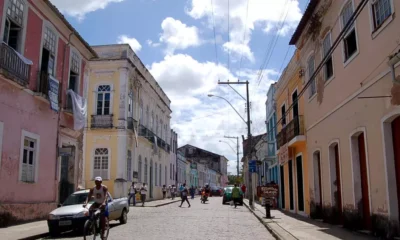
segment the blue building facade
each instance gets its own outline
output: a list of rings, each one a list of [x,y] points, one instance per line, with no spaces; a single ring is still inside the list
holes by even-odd
[[[277,120],[276,113],[276,105],[274,97],[275,97],[276,83],[270,85],[270,87],[267,93],[266,110],[266,126],[268,146],[267,156],[266,160],[268,167],[267,178],[268,182],[273,182],[277,183],[280,187],[280,167],[276,153],[277,149],[276,148],[277,144],[276,143],[276,137],[277,131],[276,124]],[[279,197],[278,204],[280,208],[282,204],[281,199],[282,198],[281,193],[281,188],[279,192]]]

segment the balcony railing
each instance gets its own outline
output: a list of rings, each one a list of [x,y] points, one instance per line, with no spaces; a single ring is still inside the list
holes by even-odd
[[[131,117],[128,117],[127,120],[127,128],[131,130],[133,130],[137,123],[137,121]]]
[[[48,95],[49,87],[49,74],[47,72],[43,71],[42,70],[39,74],[39,82],[37,92],[42,94],[46,96]]]
[[[0,46],[0,68],[5,71],[3,71],[3,73],[11,75],[13,81],[17,82],[21,85],[27,85],[29,84],[29,80],[31,65],[27,64],[14,49],[10,47],[7,44],[3,43]]]
[[[91,128],[112,128],[113,126],[113,115],[92,115],[91,118]]]
[[[304,135],[304,129],[303,116],[297,116],[291,121],[278,133],[277,138],[277,149],[289,142],[296,137],[302,135]]]
[[[140,125],[139,128],[139,136],[141,136],[147,138],[150,142],[154,144],[155,142],[155,138],[153,138],[157,135],[155,134],[150,130],[145,127],[146,126]],[[158,137],[157,138],[157,146],[165,151],[169,153],[170,151],[170,147],[165,141]]]

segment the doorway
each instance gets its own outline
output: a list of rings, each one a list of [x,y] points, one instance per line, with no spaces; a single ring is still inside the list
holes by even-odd
[[[321,170],[321,166],[320,151],[318,151],[313,154],[314,178],[314,194],[316,205],[316,206],[321,208],[322,206],[322,191],[321,187],[322,183]]]
[[[396,178],[397,194],[397,200],[399,215],[397,216],[400,216],[400,116],[398,116],[391,124],[392,129],[393,147],[394,153],[395,173]]]
[[[294,202],[293,181],[293,161],[291,160],[288,161],[289,167],[289,190],[290,210],[294,210]]]
[[[368,175],[367,166],[366,153],[365,142],[365,138],[364,133],[360,133],[357,139],[358,141],[359,165],[360,165],[361,185],[361,192],[362,200],[360,203],[363,204],[359,207],[363,214],[363,222],[364,228],[369,229],[371,229],[371,219],[370,212],[369,193]]]
[[[336,207],[339,213],[339,217],[341,220],[342,210],[342,199],[341,186],[340,169],[339,148],[339,146],[337,142],[330,145],[329,150],[330,169],[331,183],[331,190],[332,206]]]
[[[298,211],[304,212],[304,195],[303,176],[303,172],[302,157],[301,155],[296,157],[296,165],[297,175],[296,173],[297,179],[297,194],[298,200],[297,198],[298,204]]]
[[[280,166],[280,184],[281,200],[281,206],[284,210],[285,208],[285,189],[284,172],[284,166]]]
[[[150,169],[149,167],[150,173],[150,198],[153,198],[153,160],[151,160],[150,163]]]
[[[69,147],[62,146],[66,149],[71,147],[70,154],[67,154],[60,157],[60,171],[59,192],[59,203],[63,203],[68,197],[71,194],[75,191],[74,185],[75,169],[75,146]]]

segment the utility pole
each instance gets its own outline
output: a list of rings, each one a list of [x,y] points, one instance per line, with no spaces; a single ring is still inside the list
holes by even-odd
[[[250,114],[250,108],[249,89],[249,81],[243,82],[238,81],[236,82],[229,82],[231,81],[225,82],[220,82],[219,80],[218,84],[225,85],[239,85],[246,84],[246,92],[247,112],[247,122],[246,122],[248,130],[248,151],[247,153],[248,161],[251,160],[252,156],[253,147],[252,146],[251,125]],[[249,185],[248,187],[250,195],[249,200],[249,204],[251,208],[254,208],[253,203],[254,197],[252,183],[252,173],[249,172]]]
[[[236,149],[237,157],[237,178],[239,178],[239,137],[224,136],[224,138],[236,139],[237,141],[237,151]]]

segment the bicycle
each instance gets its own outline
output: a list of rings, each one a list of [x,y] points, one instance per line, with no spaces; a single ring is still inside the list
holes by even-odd
[[[100,239],[101,237],[101,214],[104,214],[101,209],[97,208],[95,209],[89,210],[89,219],[85,221],[83,233],[84,239],[84,240],[89,239],[89,236],[93,234],[93,240],[95,240],[97,235],[100,234]],[[104,218],[106,219],[104,232],[102,240],[106,240],[108,238],[109,232],[109,222],[108,218]]]

